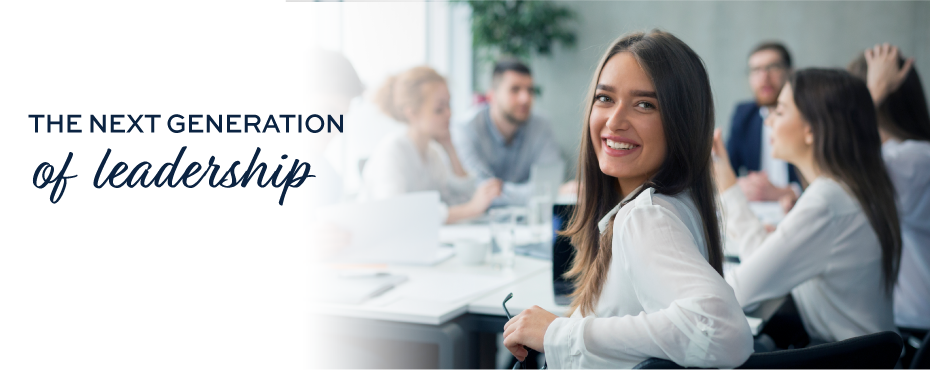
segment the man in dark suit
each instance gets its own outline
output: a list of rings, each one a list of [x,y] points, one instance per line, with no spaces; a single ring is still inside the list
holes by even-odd
[[[795,201],[800,192],[797,175],[793,167],[785,162],[771,157],[771,147],[769,139],[768,128],[762,124],[769,112],[774,110],[779,95],[791,70],[791,56],[782,44],[775,42],[765,42],[754,48],[749,57],[749,81],[755,100],[738,104],[733,115],[727,145],[727,150],[734,170],[740,177],[738,183],[750,201]]]

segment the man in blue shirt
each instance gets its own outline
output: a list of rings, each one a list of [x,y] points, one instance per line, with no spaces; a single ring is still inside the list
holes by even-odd
[[[492,76],[492,86],[487,93],[488,107],[479,112],[473,120],[453,131],[453,140],[462,163],[470,173],[482,181],[496,177],[503,181],[501,196],[494,201],[494,205],[525,204],[531,195],[530,170],[534,164],[556,164],[563,160],[551,129],[547,123],[539,117],[531,114],[534,95],[533,79],[528,66],[516,61],[503,61],[496,64]]]
[[[750,201],[777,201],[787,197],[793,202],[800,193],[797,176],[793,167],[785,162],[771,157],[770,127],[762,125],[765,119],[775,108],[778,96],[787,79],[792,67],[790,54],[782,44],[775,42],[765,42],[756,47],[749,56],[749,83],[755,97],[754,101],[740,103],[733,114],[727,148],[734,171],[740,176],[739,184]]]

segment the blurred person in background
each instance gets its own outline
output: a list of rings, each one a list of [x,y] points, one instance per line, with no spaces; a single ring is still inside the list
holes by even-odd
[[[390,117],[408,125],[407,129],[384,138],[378,145],[365,165],[362,175],[363,184],[359,200],[371,200],[384,199],[404,193],[435,190],[439,191],[442,203],[441,218],[446,224],[479,216],[484,213],[501,191],[501,181],[495,178],[482,179],[478,186],[475,178],[469,176],[459,159],[450,136],[450,96],[445,79],[430,67],[415,67],[388,79],[377,93],[376,102],[381,110]]]
[[[906,354],[902,363],[906,368],[917,349],[909,338],[914,337],[919,344],[930,329],[930,116],[924,91],[917,71],[913,66],[913,59],[905,59],[899,56],[898,48],[886,43],[867,50],[856,58],[848,67],[849,71],[866,82],[877,108],[878,126],[882,141],[882,153],[888,172],[897,192],[897,205],[901,220],[902,250],[900,270],[894,292],[894,308],[895,322],[905,340]]]
[[[334,143],[341,133],[323,131],[309,136],[309,156],[308,161],[311,165],[311,172],[315,177],[307,181],[309,200],[307,205],[311,218],[308,227],[308,232],[311,236],[312,258],[325,258],[335,254],[343,247],[349,244],[352,237],[350,232],[333,224],[318,214],[321,208],[344,200],[343,176],[338,169],[341,163],[341,152]],[[338,52],[314,47],[310,53],[311,60],[308,77],[308,111],[318,114],[336,117],[347,114],[352,100],[362,94],[364,89],[361,81],[354,67],[345,56]]]
[[[311,112],[325,116],[330,115],[337,118],[348,113],[351,101],[363,93],[363,85],[355,69],[345,56],[338,52],[316,48],[311,50],[310,56],[312,60],[308,81],[309,99],[308,105]],[[343,200],[343,186],[342,177],[338,170],[341,160],[338,150],[332,150],[333,142],[337,135],[342,135],[337,130],[332,132],[323,131],[310,135],[310,151],[314,160],[310,162],[315,176],[309,183],[315,188],[312,192],[312,206],[320,206],[332,204]]]
[[[468,123],[453,132],[456,147],[465,167],[480,180],[498,178],[503,181],[501,196],[495,201],[494,205],[520,205],[526,203],[531,194],[530,171],[533,164],[546,164],[562,162],[560,151],[551,129],[546,121],[531,113],[534,97],[534,86],[530,69],[519,61],[507,60],[498,62],[493,69],[491,88],[487,92],[488,107],[482,110]],[[564,188],[566,192],[574,189],[569,186]]]
[[[804,346],[808,335],[811,343],[832,342],[884,331],[896,331],[892,307],[892,292],[896,282],[901,250],[901,235],[894,195],[894,188],[883,163],[876,115],[869,91],[864,83],[845,71],[824,69],[805,69],[792,74],[779,96],[776,107],[765,122],[772,130],[772,155],[795,165],[809,185],[774,231],[768,232],[753,213],[732,169],[718,131],[714,138],[715,174],[728,236],[739,244],[740,265],[725,276],[745,310],[766,300],[791,294],[804,328],[794,338],[804,338],[801,342],[790,341],[795,347]]]
[[[749,82],[755,100],[738,104],[733,114],[726,148],[734,171],[740,176],[738,182],[744,193],[750,201],[783,201],[790,206],[800,193],[800,189],[794,168],[784,161],[771,156],[772,148],[770,141],[771,129],[763,124],[764,120],[775,107],[777,99],[792,68],[791,56],[783,44],[776,42],[765,42],[753,49],[748,59]]]

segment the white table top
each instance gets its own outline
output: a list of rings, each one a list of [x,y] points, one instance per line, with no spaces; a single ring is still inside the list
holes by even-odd
[[[502,303],[508,293],[513,293],[513,298],[507,302],[507,307],[511,314],[515,315],[532,306],[537,305],[546,310],[561,316],[566,316],[569,306],[556,305],[554,298],[552,279],[551,262],[549,268],[535,273],[520,281],[492,292],[470,303],[468,307],[468,313],[505,316]]]
[[[319,303],[312,305],[312,313],[317,314],[423,324],[440,325],[465,313],[470,313],[505,316],[501,304],[505,296],[511,292],[515,295],[508,303],[508,308],[513,315],[535,304],[558,315],[567,315],[568,306],[557,305],[554,300],[551,273],[551,262],[517,255],[515,269],[505,272],[487,265],[465,266],[455,257],[434,266],[415,266],[391,265],[387,269],[390,273],[407,275],[408,281],[378,296],[359,304]],[[488,225],[466,224],[444,226],[441,230],[440,240],[447,243],[466,237],[473,240],[490,241]],[[764,320],[749,319],[755,333]]]
[[[390,273],[407,275],[408,281],[378,296],[359,304],[319,303],[312,305],[311,312],[317,314],[423,324],[440,325],[467,312],[470,302],[527,277],[550,269],[550,262],[517,255],[514,269],[508,272],[496,269],[488,265],[470,266],[462,265],[455,257],[434,266],[411,266],[393,265],[386,268]]]

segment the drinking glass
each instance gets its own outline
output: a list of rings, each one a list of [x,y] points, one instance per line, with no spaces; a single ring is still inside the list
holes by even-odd
[[[512,269],[515,261],[515,230],[516,222],[519,212],[515,212],[514,208],[492,208],[489,213],[490,225],[492,241],[491,255],[489,259],[493,265],[505,269]]]
[[[532,240],[529,242],[535,244],[540,243],[544,245],[551,241],[551,233],[553,201],[554,201],[550,185],[545,183],[541,184],[535,184],[532,194],[528,202],[528,226],[531,231]]]

